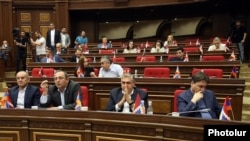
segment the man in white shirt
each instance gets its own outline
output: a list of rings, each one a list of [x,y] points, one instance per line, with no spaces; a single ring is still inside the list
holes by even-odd
[[[39,55],[44,54],[46,54],[46,41],[44,37],[42,37],[41,33],[38,31],[36,31],[35,34],[36,38],[37,38],[35,42],[31,37],[30,40],[32,45],[36,47],[36,55],[35,59],[37,59],[34,61],[39,62],[40,62],[40,58]]]
[[[116,64],[112,63],[112,61],[109,56],[103,56],[101,59],[101,67],[99,73],[99,77],[111,77],[109,78],[113,77],[113,78],[117,77],[121,77],[123,73],[123,71],[122,67],[118,64]]]
[[[51,22],[49,26],[50,30],[47,31],[46,44],[46,46],[52,50],[53,52],[55,51],[55,47],[56,43],[60,43],[61,41],[61,36],[60,31],[59,31],[55,29],[55,25],[52,23]]]
[[[226,51],[226,45],[221,43],[221,41],[219,37],[215,37],[213,40],[213,45],[209,46],[208,51]]]

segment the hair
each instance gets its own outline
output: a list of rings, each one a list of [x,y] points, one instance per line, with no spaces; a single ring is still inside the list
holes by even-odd
[[[128,51],[130,49],[129,46],[130,41],[131,42],[135,43],[132,41],[134,40],[129,40],[127,46]],[[132,49],[135,48],[134,43],[132,48]]]
[[[184,49],[181,47],[177,47],[176,50],[177,51],[182,50],[180,51],[184,52]]]
[[[79,59],[78,65],[80,66],[83,71],[85,68],[84,64],[85,60],[86,59],[88,59],[84,56],[81,56]]]
[[[51,52],[53,55],[53,52],[51,48],[47,48],[47,50]]]
[[[157,40],[155,43],[155,47],[158,42],[160,43],[160,47],[163,47],[163,42],[161,40]]]
[[[112,61],[110,57],[106,55],[104,56],[103,57],[102,55],[101,60],[103,60],[110,63],[111,65],[112,63]]]
[[[69,77],[68,73],[65,71],[60,70],[56,70],[56,73],[61,72],[63,72],[66,79],[70,78]]]
[[[121,77],[121,79],[125,78],[129,78],[135,83],[136,82],[134,77],[135,76],[129,73],[124,73]]]
[[[195,83],[201,81],[206,81],[208,84],[210,80],[208,76],[203,72],[199,72],[195,73],[192,77],[192,82]]]
[[[221,42],[220,38],[219,37],[215,37],[213,40],[213,44],[215,41]]]

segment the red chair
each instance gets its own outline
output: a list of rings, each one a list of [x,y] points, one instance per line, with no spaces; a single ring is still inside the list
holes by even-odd
[[[187,47],[183,48],[184,50],[184,52],[200,52],[199,47]]]
[[[43,71],[43,75],[47,77],[53,77],[55,72],[55,69],[53,68],[44,68]]]
[[[224,61],[224,59],[225,61],[224,56],[219,56],[221,55],[217,56],[204,56],[202,57],[202,61]]]
[[[156,57],[154,56],[144,56],[144,58],[142,62],[155,62],[156,61]],[[142,58],[142,56],[137,56],[136,61],[137,62],[141,62]]]
[[[131,68],[125,67],[127,68],[123,68],[123,73],[131,73]]]
[[[196,46],[196,43],[197,39],[186,39],[185,42],[185,46]]]
[[[167,61],[170,61],[170,59],[176,57],[176,55],[168,55]]]
[[[177,99],[178,95],[185,91],[185,90],[178,89],[174,91],[174,97],[173,106],[173,110],[174,112],[178,112],[178,103]]]
[[[41,68],[33,68],[31,72],[31,76],[34,77],[41,77],[39,73],[39,72]]]
[[[112,58],[112,61],[115,62],[125,62],[125,57],[115,57],[117,58]]]
[[[168,68],[158,68],[160,67],[156,68],[147,68],[147,66],[144,70],[144,77],[150,77],[165,78],[169,78],[170,76],[170,69]]]
[[[221,69],[202,69],[194,68],[192,72],[192,76],[196,73],[202,71],[209,77],[214,78],[223,78],[223,70]]]
[[[82,99],[82,106],[88,106],[88,90],[87,86],[80,86],[81,88],[82,94],[83,92]]]
[[[99,69],[98,68],[94,68],[95,75],[98,76],[99,74]]]
[[[114,52],[114,50],[109,49],[111,50],[107,50],[101,49],[103,50],[99,50],[99,53],[102,54],[113,54]]]

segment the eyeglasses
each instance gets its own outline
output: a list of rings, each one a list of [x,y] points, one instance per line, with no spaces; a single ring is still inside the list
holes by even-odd
[[[101,62],[101,64],[105,64],[107,62]]]
[[[127,84],[128,84],[128,85],[132,83],[128,81],[127,82],[125,81],[120,82],[124,85]]]

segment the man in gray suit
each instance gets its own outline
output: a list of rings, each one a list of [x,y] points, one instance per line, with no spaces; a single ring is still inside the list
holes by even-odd
[[[80,101],[82,101],[82,92],[80,88],[80,84],[71,80],[69,80],[69,77],[67,73],[63,71],[60,70],[56,72],[54,76],[54,81],[55,85],[48,85],[48,80],[44,80],[41,84],[41,87],[43,91],[40,100],[40,106],[43,107],[49,107],[49,109],[56,110],[64,110],[62,109],[69,110],[75,110],[78,105],[76,105],[76,100],[79,93]]]
[[[61,34],[61,38],[62,50],[65,50],[66,51],[68,47],[69,49],[71,42],[71,40],[69,34],[68,35],[66,27],[64,27],[61,29],[61,33],[59,34]]]

